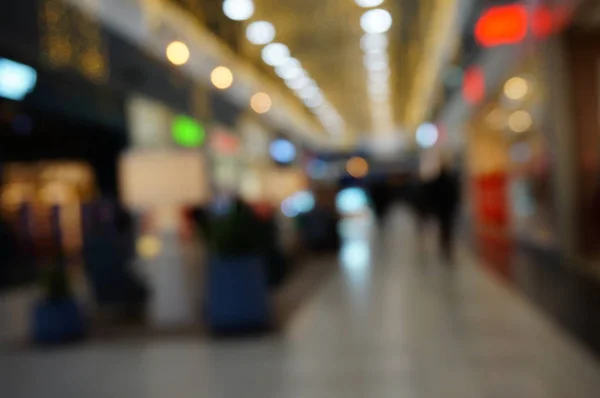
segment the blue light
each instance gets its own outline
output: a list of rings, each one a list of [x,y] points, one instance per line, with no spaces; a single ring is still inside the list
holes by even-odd
[[[286,217],[291,218],[298,216],[299,213],[297,209],[294,205],[294,203],[292,197],[282,200],[281,209],[282,212]]]
[[[370,259],[370,248],[368,242],[361,240],[356,240],[345,243],[340,250],[340,258],[344,267],[350,271],[359,272],[368,267]],[[360,277],[364,275],[354,275]]]
[[[356,187],[352,187],[350,188],[346,188],[342,190],[337,194],[336,199],[336,206],[339,212],[343,214],[350,214],[359,212],[364,210],[368,205],[368,199],[367,195],[363,189]]]
[[[301,191],[296,193],[291,197],[292,201],[294,207],[298,213],[305,213],[310,212],[314,208],[315,204],[315,200],[314,196],[311,192],[307,191]]]
[[[277,162],[282,163],[289,163],[293,162],[296,157],[296,150],[294,145],[290,141],[283,139],[277,139],[272,141],[270,145],[270,154],[273,159]]]
[[[416,135],[416,139],[418,144],[421,148],[426,149],[434,146],[437,142],[439,137],[439,133],[438,129],[436,125],[432,123],[423,123],[417,128]]]
[[[32,68],[26,65],[15,62],[4,58],[0,58],[0,96],[13,100],[22,100],[28,93],[32,91],[37,81],[37,72]]]

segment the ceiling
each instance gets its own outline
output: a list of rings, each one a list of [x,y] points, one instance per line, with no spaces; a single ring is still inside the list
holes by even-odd
[[[228,65],[235,76],[234,85],[225,92],[231,99],[247,106],[251,95],[259,91],[266,91],[273,98],[273,108],[263,117],[276,128],[327,149],[353,149],[373,138],[385,138],[380,145],[387,147],[392,138],[410,137],[416,126],[428,117],[441,69],[450,56],[452,44],[459,34],[456,23],[470,0],[386,0],[378,7],[389,11],[393,20],[391,28],[386,33],[389,43],[387,49],[390,74],[385,84],[389,89],[384,102],[375,103],[368,89],[368,76],[364,64],[360,41],[364,33],[360,24],[361,15],[366,11],[351,0],[254,0],[255,12],[250,20],[243,22],[230,21],[223,13],[220,0],[67,0],[92,14],[159,57],[164,58],[164,49],[170,40],[181,39],[190,46],[192,57],[182,68],[186,73],[204,84],[210,83],[210,71],[218,65]],[[246,24],[258,20],[270,21],[276,29],[275,41],[288,45],[292,57],[297,59],[322,92],[329,110],[339,117],[341,129],[333,129],[315,115],[320,113],[305,106],[261,58],[261,47],[250,43],[245,37]]]
[[[390,30],[386,33],[389,41],[387,50],[390,69],[389,86],[390,123],[383,126],[378,122],[378,110],[383,104],[373,104],[368,93],[368,75],[363,62],[363,51],[360,44],[361,38],[365,33],[360,26],[360,17],[369,8],[362,8],[351,0],[253,0],[256,7],[254,15],[232,36],[233,27],[226,25],[236,25],[240,22],[230,21],[221,25],[218,32],[242,57],[247,59],[279,85],[283,90],[287,90],[283,82],[261,58],[261,46],[256,46],[243,38],[245,26],[252,21],[263,20],[271,22],[277,31],[275,41],[288,45],[292,56],[299,60],[304,68],[317,84],[344,122],[344,143],[354,146],[374,135],[389,134],[399,135],[404,127],[425,116],[426,110],[414,110],[420,97],[414,93],[422,88],[428,67],[426,57],[432,53],[427,48],[435,45],[433,38],[439,38],[444,24],[435,24],[436,14],[455,5],[457,1],[425,0],[385,0],[379,7],[391,12],[393,20]],[[451,19],[451,14],[446,13],[446,18]],[[222,17],[213,15],[213,19]]]

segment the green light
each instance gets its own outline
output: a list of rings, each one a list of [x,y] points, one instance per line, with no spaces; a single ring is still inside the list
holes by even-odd
[[[186,147],[197,147],[201,146],[205,138],[205,131],[201,124],[200,124],[190,117],[179,115],[173,119],[172,126],[172,135],[174,140],[178,145]]]

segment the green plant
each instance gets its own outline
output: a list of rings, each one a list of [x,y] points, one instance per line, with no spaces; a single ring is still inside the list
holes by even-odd
[[[65,260],[60,256],[56,256],[46,260],[46,264],[42,267],[40,276],[42,288],[43,288],[45,298],[49,300],[61,300],[72,296],[72,292],[69,284]]]
[[[263,250],[262,228],[260,223],[250,207],[239,200],[234,202],[228,212],[224,214],[213,216],[210,221],[209,228],[209,235],[210,245],[213,253],[221,257],[247,256],[248,255],[260,254]]]

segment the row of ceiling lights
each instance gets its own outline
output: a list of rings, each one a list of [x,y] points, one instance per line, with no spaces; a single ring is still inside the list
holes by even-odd
[[[275,68],[276,73],[285,83],[317,117],[326,129],[333,135],[343,134],[344,124],[340,116],[326,99],[318,86],[303,68],[299,61],[291,56],[289,48],[281,43],[274,42],[276,31],[273,25],[267,21],[254,21],[247,26],[246,37],[252,44],[264,46],[261,53],[262,58],[265,63]],[[223,11],[228,18],[237,21],[242,21],[250,19],[254,13],[254,5],[252,0],[224,0],[223,5]]]
[[[380,8],[373,8],[381,5],[384,0],[354,0],[359,7],[371,9],[364,12],[360,19],[360,25],[365,34],[361,39],[360,44],[363,54],[363,63],[367,71],[368,81],[368,91],[373,122],[373,129],[376,134],[393,132],[393,119],[390,101],[390,86],[389,82],[390,70],[387,50],[388,40],[386,33],[392,26],[392,15],[387,11]]]
[[[166,49],[166,57],[171,63],[177,66],[181,66],[187,63],[190,57],[190,52],[188,46],[184,43],[180,41],[174,41],[169,44]],[[217,66],[211,73],[211,82],[217,89],[224,90],[230,87],[233,83],[233,74],[230,69],[224,66]],[[251,108],[256,112],[260,114],[268,112],[270,110],[272,102],[268,94],[262,92],[258,92],[251,97],[250,104]]]

